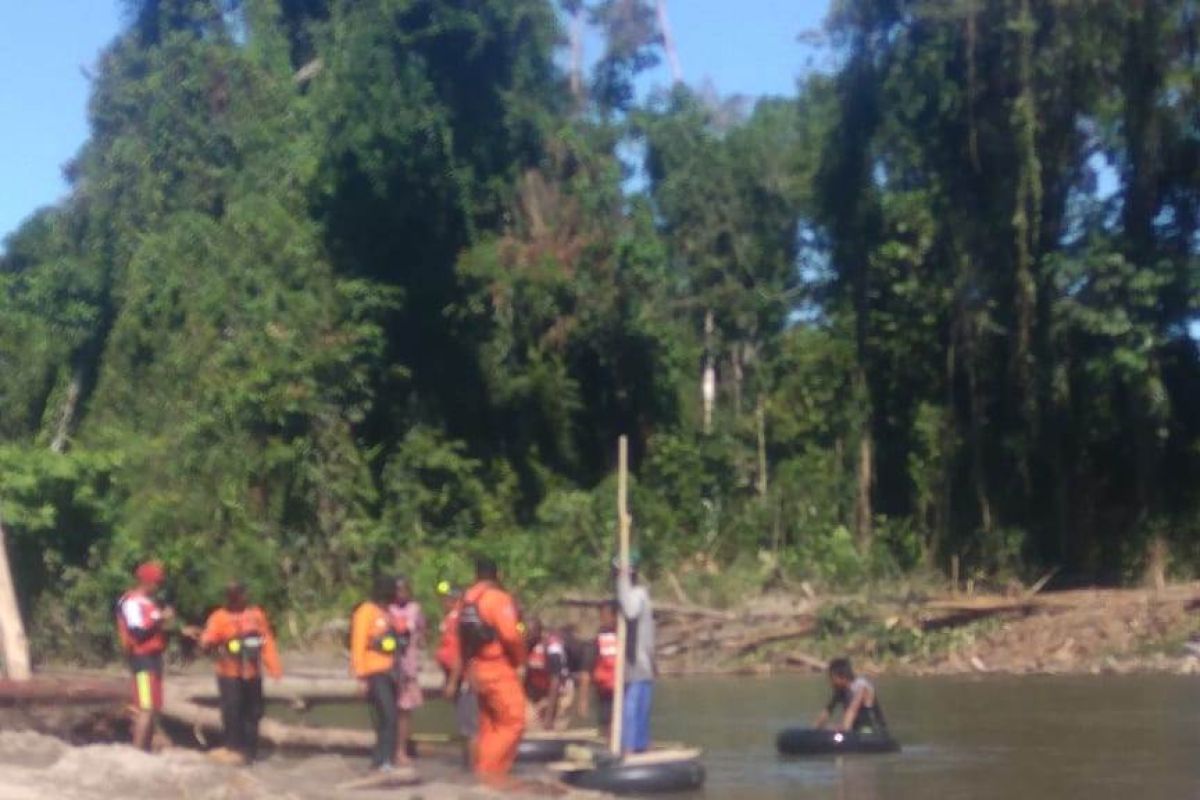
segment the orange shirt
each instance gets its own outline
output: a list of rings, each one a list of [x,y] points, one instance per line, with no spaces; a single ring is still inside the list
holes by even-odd
[[[283,674],[275,641],[265,613],[259,606],[250,606],[238,613],[221,607],[210,614],[199,642],[204,648],[217,648],[216,671],[219,677],[251,679],[260,676],[262,667],[271,677],[278,678]]]
[[[369,601],[361,604],[354,612],[351,622],[351,663],[354,674],[360,678],[392,670],[394,665],[394,654],[382,652],[373,644],[381,637],[392,631],[392,620],[386,610]]]
[[[510,595],[489,582],[481,582],[472,587],[464,596],[464,603],[474,603],[477,607],[482,621],[497,631],[495,640],[481,646],[471,662],[472,678],[477,681],[485,681],[509,677],[516,678],[516,669],[524,663],[526,655],[526,644],[518,626],[519,621],[515,602]]]

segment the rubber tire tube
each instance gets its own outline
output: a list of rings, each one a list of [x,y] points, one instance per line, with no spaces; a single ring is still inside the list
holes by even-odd
[[[522,739],[518,744],[517,761],[523,763],[547,763],[564,759],[566,755],[566,747],[570,744],[579,744],[579,742],[571,742],[566,740],[542,739]]]
[[[900,746],[889,734],[862,734],[850,732],[840,734],[831,730],[806,728],[790,728],[780,732],[776,739],[776,748],[781,755],[821,755],[847,753],[888,753],[900,751]]]
[[[697,759],[678,762],[640,765],[624,765],[617,763],[567,773],[561,777],[565,783],[579,788],[617,794],[645,794],[690,791],[701,787],[705,779],[705,770]]]

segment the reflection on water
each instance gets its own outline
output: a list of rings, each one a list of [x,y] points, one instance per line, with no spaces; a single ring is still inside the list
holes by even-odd
[[[899,754],[835,758],[781,759],[772,750],[776,730],[805,722],[822,706],[828,690],[819,678],[779,678],[767,680],[696,680],[665,684],[659,689],[656,736],[685,740],[705,747],[709,778],[705,798],[872,800],[1027,798],[1200,798],[1200,684],[1186,677],[1069,677],[884,679],[879,682],[880,696],[895,735],[905,747]]]
[[[654,719],[656,738],[704,747],[708,783],[695,800],[721,798],[756,800],[1046,800],[1085,798],[1089,800],[1194,800],[1200,797],[1200,683],[1193,678],[1162,676],[1105,677],[946,678],[882,679],[877,684],[893,732],[905,748],[897,754],[836,758],[782,759],[773,750],[777,730],[808,721],[827,699],[827,686],[821,678],[723,679],[688,679],[659,684]],[[454,728],[445,703],[431,702],[416,715],[417,730],[449,733]],[[313,722],[366,725],[366,711],[359,707],[323,707],[312,711]]]

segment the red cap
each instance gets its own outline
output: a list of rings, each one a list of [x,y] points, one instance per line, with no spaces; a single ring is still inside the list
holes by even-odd
[[[135,571],[135,577],[140,583],[149,584],[158,584],[163,582],[165,578],[165,570],[161,563],[156,561],[151,561],[140,564]]]

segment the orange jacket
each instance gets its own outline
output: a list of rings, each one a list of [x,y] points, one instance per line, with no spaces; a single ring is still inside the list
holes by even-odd
[[[474,680],[486,682],[501,678],[516,677],[516,670],[524,663],[526,655],[526,642],[518,626],[518,615],[515,602],[511,596],[490,582],[480,582],[464,593],[463,604],[474,603],[478,609],[481,620],[495,630],[497,636],[494,640],[483,645],[471,660],[471,675]]]
[[[218,677],[250,679],[260,677],[263,667],[272,678],[282,677],[282,670],[275,641],[265,612],[259,606],[250,606],[238,613],[221,607],[209,616],[200,640],[201,646],[207,649],[215,648],[217,652],[216,670]]]
[[[388,649],[384,643],[389,638],[404,633],[395,629],[391,615],[384,609],[372,602],[367,601],[361,604],[354,612],[351,622],[351,661],[352,669],[356,677],[362,678],[375,674],[391,671],[395,663],[395,657],[401,653],[393,638],[392,648]]]

